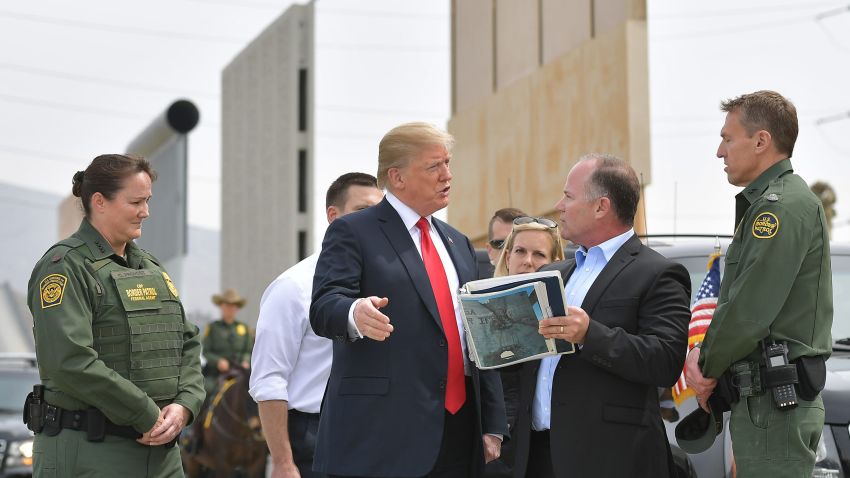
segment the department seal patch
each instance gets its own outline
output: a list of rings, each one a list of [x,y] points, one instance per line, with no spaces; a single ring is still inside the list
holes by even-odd
[[[756,218],[753,223],[752,230],[753,236],[760,239],[766,239],[773,238],[778,231],[780,223],[777,217],[773,213],[763,212],[756,216]]]
[[[60,305],[64,294],[64,290],[68,279],[64,276],[59,274],[50,274],[43,279],[40,283],[40,293],[42,309]]]

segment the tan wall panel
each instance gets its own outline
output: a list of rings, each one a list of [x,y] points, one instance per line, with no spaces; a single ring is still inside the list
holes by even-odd
[[[493,0],[454,0],[453,5],[453,111],[462,111],[480,103],[492,93],[494,88],[493,69],[494,52],[493,47]]]
[[[593,0],[594,4],[593,6],[594,10],[593,14],[594,20],[594,35],[599,35],[619,26],[626,20],[646,20],[646,0]]]
[[[491,97],[479,107],[456,115],[449,121],[449,129],[457,139],[453,169],[454,198],[448,212],[449,221],[475,240],[486,234],[487,222],[496,209],[512,205],[535,215],[551,214],[560,196],[567,173],[580,155],[590,152],[613,153],[630,161],[633,153],[648,158],[648,140],[647,136],[648,110],[633,112],[631,108],[640,108],[648,94],[644,81],[644,91],[636,78],[630,85],[629,78],[646,70],[645,28],[624,25],[582,45]],[[629,41],[644,41],[643,48],[629,48]],[[644,100],[630,101],[629,96],[642,95]],[[512,192],[508,196],[507,185],[510,180]],[[649,182],[648,167],[643,177]],[[644,125],[631,125],[635,121],[642,121]]]
[[[647,22],[639,21],[631,21],[626,23],[628,71],[627,84],[628,89],[629,135],[630,139],[628,157],[632,165],[645,184],[649,184],[651,180],[650,135],[648,52]]]
[[[538,2],[525,0],[495,0],[496,10],[496,89],[500,90],[533,72],[538,68],[540,56],[539,47],[540,40],[539,31],[539,19]]]
[[[592,24],[591,11],[592,0],[541,0],[542,10],[541,20],[542,26],[542,59],[544,64],[549,62],[591,38],[591,28]]]

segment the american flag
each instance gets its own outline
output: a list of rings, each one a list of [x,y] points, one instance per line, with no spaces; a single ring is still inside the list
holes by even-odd
[[[688,329],[688,352],[693,349],[695,343],[702,342],[715,310],[720,286],[719,253],[713,253],[708,260],[708,271],[698,291],[691,309],[692,313]],[[673,397],[675,402],[678,406],[685,400],[694,395],[693,390],[687,387],[685,371],[684,368],[679,379],[673,387]]]

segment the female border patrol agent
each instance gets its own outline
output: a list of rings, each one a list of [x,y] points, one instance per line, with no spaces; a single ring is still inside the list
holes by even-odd
[[[149,163],[141,157],[109,154],[96,157],[85,171],[73,175],[73,195],[80,197],[86,214],[77,232],[51,247],[35,266],[28,287],[28,304],[33,316],[36,351],[43,389],[34,393],[36,400],[28,400],[29,426],[36,432],[34,444],[34,477],[183,477],[178,447],[173,446],[176,437],[198,411],[204,396],[199,360],[200,348],[198,329],[187,321],[174,284],[155,258],[132,242],[141,235],[141,223],[147,218],[152,181],[157,178]]]

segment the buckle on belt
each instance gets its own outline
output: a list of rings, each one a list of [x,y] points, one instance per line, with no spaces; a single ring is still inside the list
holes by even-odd
[[[738,392],[740,398],[744,398],[752,396],[761,395],[764,390],[762,384],[760,370],[760,363],[752,361],[740,361],[733,364],[730,368],[732,385]]]

